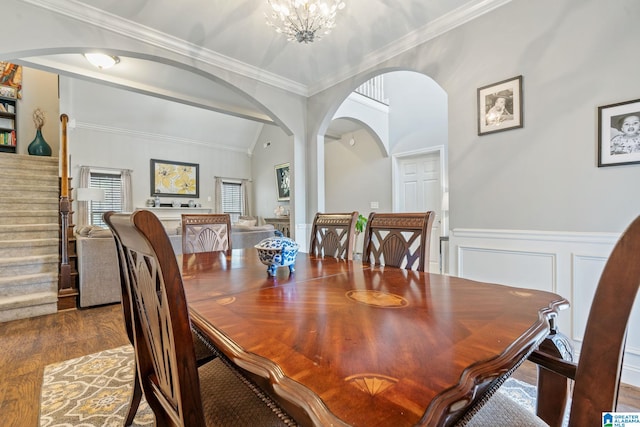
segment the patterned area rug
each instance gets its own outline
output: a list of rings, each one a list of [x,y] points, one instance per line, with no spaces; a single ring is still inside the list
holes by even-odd
[[[503,393],[531,412],[535,414],[536,398],[536,387],[530,384],[512,378],[508,378],[505,382],[498,390],[498,392]]]
[[[40,427],[67,426],[91,427],[96,426],[122,426],[128,410],[134,373],[133,347],[129,345],[46,366],[44,372],[40,406]],[[150,426],[154,424],[154,417],[143,396],[133,426]]]
[[[40,427],[83,427],[122,426],[127,413],[132,387],[134,365],[133,350],[130,345],[117,348],[50,365],[45,367],[41,394]],[[531,411],[535,411],[535,386],[510,378],[500,387],[499,392],[504,393]],[[154,424],[153,414],[143,397],[133,426],[149,426]]]

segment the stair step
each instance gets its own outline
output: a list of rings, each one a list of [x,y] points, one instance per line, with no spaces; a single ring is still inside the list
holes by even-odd
[[[49,238],[59,238],[59,224],[20,224],[18,225],[0,225],[0,240],[14,241],[17,240],[27,240]]]
[[[49,238],[46,239],[7,240],[0,241],[0,258],[21,257],[32,255],[49,255],[58,254],[59,248],[59,240],[56,238]]]
[[[53,185],[38,185],[36,186],[32,185],[16,184],[16,185],[0,187],[0,191],[2,191],[3,197],[7,197],[25,200],[27,201],[35,197],[53,197],[56,201],[59,196],[59,188],[57,184]]]
[[[53,255],[47,255],[31,256],[7,258],[0,259],[0,277],[6,277],[22,275],[26,275],[46,273],[58,273],[59,257],[57,253]]]
[[[0,153],[0,191],[2,202],[0,209],[0,322],[56,313],[58,309],[58,297],[60,228],[59,159],[55,157],[30,156],[22,154]],[[76,259],[72,256],[69,263],[75,263]]]
[[[0,298],[0,322],[22,319],[56,313],[57,311],[57,292],[42,292],[34,294],[13,296]]]
[[[11,210],[3,211],[0,217],[0,225],[38,224],[49,224],[58,223],[60,216],[58,210],[48,209],[50,210]]]
[[[21,275],[9,277],[0,277],[0,298],[14,296],[23,295],[32,293],[51,292],[57,292],[58,282],[58,276],[57,271],[53,273],[44,273]]]
[[[14,170],[19,170],[26,171],[30,170],[37,171],[44,174],[51,174],[58,177],[59,165],[59,161],[58,157],[31,156],[29,155],[9,153],[0,153],[0,169],[5,171]]]
[[[14,209],[21,209],[25,210],[28,209],[34,211],[44,210],[59,209],[60,205],[60,201],[53,197],[34,197],[28,200],[21,197],[2,197],[2,202]]]

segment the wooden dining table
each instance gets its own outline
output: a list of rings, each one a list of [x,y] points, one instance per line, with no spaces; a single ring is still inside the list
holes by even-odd
[[[273,398],[302,425],[327,426],[437,426],[452,425],[494,391],[549,334],[549,317],[569,306],[565,299],[553,293],[480,282],[444,275],[367,265],[360,262],[314,257],[299,252],[292,274],[287,268],[279,268],[275,277],[269,276],[254,248],[222,252],[181,255],[179,261],[192,324],[236,367]]]

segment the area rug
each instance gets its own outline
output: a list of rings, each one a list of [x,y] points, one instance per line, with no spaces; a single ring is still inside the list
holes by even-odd
[[[133,348],[129,345],[116,348],[50,365],[45,367],[41,394],[40,427],[101,427],[122,426],[128,410],[134,372]],[[504,393],[531,411],[535,411],[536,387],[510,377],[500,388],[498,392]],[[143,398],[132,426],[149,426],[154,424],[154,415]]]
[[[122,426],[128,411],[134,374],[133,346],[128,345],[46,366],[44,371],[40,405],[40,427],[64,426],[85,427]],[[149,426],[154,424],[154,417],[143,396],[133,426]]]

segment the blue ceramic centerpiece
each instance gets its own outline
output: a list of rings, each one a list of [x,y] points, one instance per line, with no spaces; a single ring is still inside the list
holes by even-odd
[[[283,266],[288,266],[291,273],[295,271],[294,265],[299,246],[297,242],[285,237],[284,238],[282,232],[275,230],[275,236],[264,239],[254,246],[257,250],[260,261],[267,266],[267,271],[270,276],[275,276],[277,268]]]

